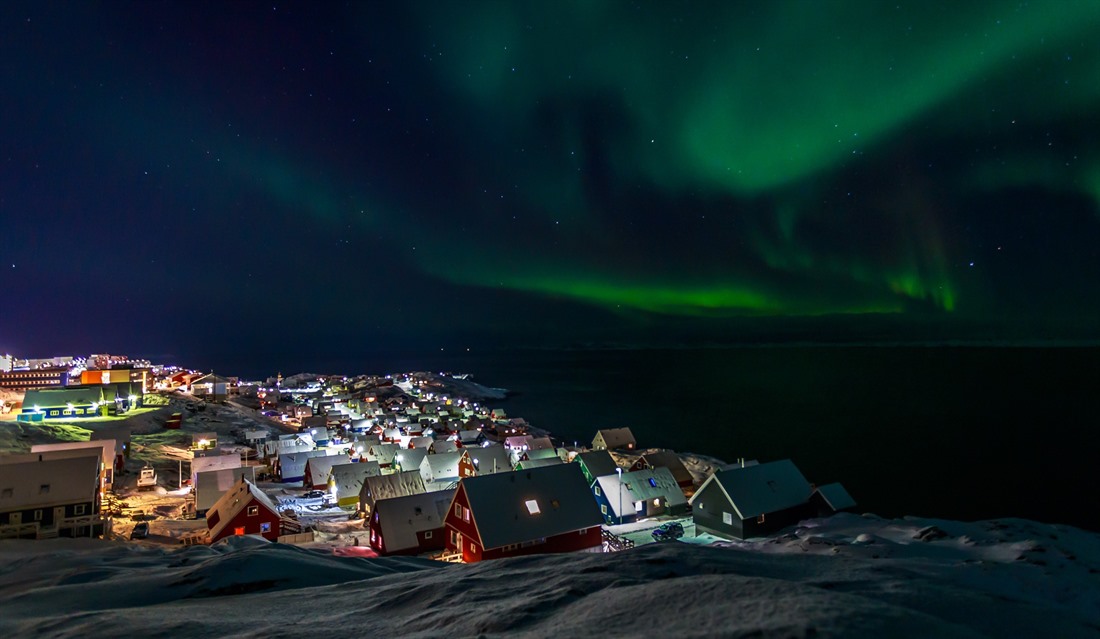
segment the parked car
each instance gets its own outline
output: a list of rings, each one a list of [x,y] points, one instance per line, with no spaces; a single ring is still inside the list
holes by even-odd
[[[146,522],[140,522],[134,526],[130,534],[130,539],[144,539],[148,537],[149,531],[149,524]]]
[[[311,490],[305,493],[303,497],[310,499],[321,498],[325,496],[326,492],[321,490]]]
[[[655,541],[672,541],[684,536],[684,531],[683,526],[678,522],[667,522],[652,531],[652,536]]]

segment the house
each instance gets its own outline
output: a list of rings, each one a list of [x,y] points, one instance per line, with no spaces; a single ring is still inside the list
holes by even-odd
[[[370,518],[370,547],[380,555],[412,555],[441,550],[445,547],[444,520],[449,509],[455,491],[453,489],[379,500]]]
[[[236,390],[232,379],[216,375],[211,373],[192,380],[190,384],[192,394],[197,397],[201,397],[213,401],[223,401]]]
[[[598,450],[581,453],[575,456],[573,461],[579,465],[586,479],[587,483],[591,486],[599,476],[609,475],[615,473],[618,467],[609,453],[605,450]]]
[[[684,493],[690,497],[694,492],[694,482],[693,477],[677,454],[671,451],[657,451],[643,454],[630,470],[637,470],[648,468],[664,467],[669,469]]]
[[[514,469],[518,471],[566,463],[555,455],[547,457],[544,457],[536,459],[522,459],[516,463]]]
[[[454,452],[426,456],[420,466],[420,472],[425,484],[426,490],[431,491],[445,489],[458,480],[460,475],[459,464],[462,457],[462,452]]]
[[[507,452],[503,447],[498,445],[486,447],[467,447],[462,449],[463,455],[459,463],[459,477],[469,477],[481,474],[490,474],[502,472],[510,472],[513,468]]]
[[[528,444],[528,450],[533,451],[545,450],[556,451],[556,448],[549,437],[541,437],[539,438],[531,437]]]
[[[391,443],[382,443],[378,444],[373,444],[366,450],[367,459],[377,461],[381,468],[386,469],[393,465],[395,455],[402,449],[399,445]]]
[[[636,448],[636,442],[632,433],[628,427],[623,428],[607,429],[599,430],[592,443],[592,448],[596,450],[632,450]]]
[[[434,438],[430,436],[420,436],[416,437],[412,437],[409,441],[407,447],[411,449],[421,449],[429,450],[434,442]]]
[[[100,516],[101,476],[102,460],[95,450],[86,449],[9,456],[0,458],[0,538],[85,537],[103,535],[103,522]]]
[[[246,479],[242,479],[226,492],[207,512],[207,543],[211,544],[230,536],[259,535],[270,541],[277,541],[280,534],[280,517],[276,507],[264,493]]]
[[[457,452],[460,448],[456,441],[450,440],[435,440],[429,450],[432,455]]]
[[[17,417],[18,421],[28,422],[46,419],[67,419],[94,418],[106,415],[113,406],[114,398],[113,393],[105,393],[103,387],[97,385],[92,386],[27,390],[23,398],[22,411]]]
[[[851,511],[855,509],[856,502],[840,483],[831,483],[816,488],[810,498],[810,509],[813,515],[819,517],[826,517],[842,511]]]
[[[215,470],[239,468],[242,466],[240,455],[235,454],[219,455],[197,456],[192,459],[190,466],[190,477],[192,486],[197,485],[197,475],[202,472],[206,472]]]
[[[343,463],[333,466],[331,470],[331,480],[337,501],[337,505],[343,508],[353,508],[358,504],[360,492],[367,477],[377,476],[381,475],[381,469],[376,460],[356,463]]]
[[[118,452],[117,441],[113,439],[105,439],[77,442],[65,442],[31,445],[30,453],[54,453],[53,458],[57,458],[61,451],[82,451],[91,450],[93,454],[99,454],[102,464],[101,469],[102,489],[105,493],[112,491],[115,472],[120,469],[123,459]],[[60,456],[80,456],[74,453]]]
[[[717,471],[703,483],[690,500],[694,522],[698,530],[722,537],[742,539],[769,535],[812,515],[808,502],[813,489],[790,459]]]
[[[392,443],[400,441],[403,435],[399,428],[384,428],[382,435],[382,443]]]
[[[300,430],[307,432],[314,429],[327,428],[327,417],[324,415],[311,415],[313,416],[304,417],[301,421],[301,426]]]
[[[330,486],[330,474],[333,467],[338,464],[348,463],[351,459],[346,455],[337,455],[315,456],[307,459],[304,473],[303,486],[319,490],[328,490]]]
[[[195,507],[195,515],[204,516],[222,496],[240,482],[243,477],[255,482],[255,467],[238,467],[232,468],[223,468],[198,472],[194,481]]]
[[[522,452],[530,449],[533,437],[526,435],[514,436],[506,437],[504,441],[504,447],[509,450],[512,451]]]
[[[482,440],[482,434],[480,430],[459,430],[457,433],[457,441],[464,447],[474,446],[479,445]]]
[[[426,492],[423,480],[419,471],[414,470],[392,474],[367,477],[360,492],[359,509],[369,515],[372,511],[376,501]]]
[[[611,524],[631,523],[639,519],[667,514],[675,515],[687,512],[688,502],[671,472],[664,467],[598,476],[592,487],[592,492],[606,523]]]
[[[507,419],[507,415],[503,408],[496,408],[491,410],[489,417],[494,421],[501,421]]]
[[[410,471],[411,469],[418,472],[424,459],[429,456],[428,449],[418,448],[412,449],[404,449],[399,451],[394,458],[394,465],[398,472]]]
[[[285,454],[280,454],[278,463],[281,481],[285,483],[296,482],[305,480],[306,467],[308,460],[314,457],[326,457],[326,451],[322,450],[314,450],[306,452]]]
[[[446,519],[447,551],[461,554],[464,561],[469,562],[520,555],[576,551],[602,547],[602,518],[579,468],[571,463],[558,465],[518,472],[489,474],[463,478],[459,484]]]

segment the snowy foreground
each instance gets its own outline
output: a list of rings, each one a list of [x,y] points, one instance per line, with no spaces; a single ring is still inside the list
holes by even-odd
[[[883,520],[871,516],[839,515],[829,520],[812,520],[777,539],[708,545],[677,543],[652,544],[622,553],[536,556],[469,565],[446,564],[415,558],[363,559],[239,537],[226,546],[174,548],[90,540],[0,541],[0,632],[5,636],[118,637],[139,635],[173,637],[349,637],[383,633],[387,636],[452,637],[512,635],[570,637],[642,636],[927,637],[1094,637],[1100,635],[1100,536],[1074,528],[1014,520],[967,523],[921,519]]]

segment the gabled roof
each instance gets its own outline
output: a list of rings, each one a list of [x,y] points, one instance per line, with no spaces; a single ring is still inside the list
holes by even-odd
[[[530,448],[530,443],[533,438],[528,435],[521,435],[519,436],[510,436],[505,438],[504,443],[504,447],[518,450],[526,450]]]
[[[716,483],[725,494],[742,520],[747,519],[797,506],[806,503],[812,492],[810,484],[790,460],[781,460],[752,466],[738,467],[718,471],[708,478],[692,498],[692,503],[699,498],[709,483]]]
[[[817,488],[815,492],[835,511],[839,511],[854,508],[857,506],[856,502],[840,483],[830,483]]]
[[[566,463],[556,456],[555,456],[517,461],[516,469],[529,469]]]
[[[337,497],[340,498],[359,494],[366,478],[381,475],[381,469],[376,461],[354,463],[354,462],[337,464],[332,467],[331,472],[337,491]]]
[[[433,454],[442,454],[455,452],[459,450],[458,444],[454,441],[446,440],[436,440],[432,445],[431,449]]]
[[[403,471],[412,470],[419,470],[424,459],[429,456],[429,450],[422,448],[404,449],[398,451],[394,457],[394,462],[399,465]]]
[[[645,469],[622,473],[621,480],[618,473],[597,477],[596,482],[609,503],[617,518],[625,514],[635,514],[633,502],[650,500],[659,498],[665,500],[666,507],[673,507],[686,504],[687,500],[671,472],[664,467]],[[621,504],[623,513],[618,512]]]
[[[242,467],[240,455],[235,454],[221,455],[199,456],[193,458],[191,462],[191,475],[194,480],[199,473],[213,470],[237,468]]]
[[[429,436],[423,436],[419,437],[414,437],[409,440],[408,448],[419,448],[428,449],[435,441],[433,437]]]
[[[75,453],[70,457],[48,457],[49,453],[42,453],[42,461],[24,461],[17,463],[0,464],[0,512],[9,512],[31,507],[42,508],[84,502],[93,502],[99,487],[99,473],[101,460],[94,450],[89,450],[87,454]]]
[[[417,533],[442,528],[455,491],[452,489],[379,500],[375,506],[375,513],[371,516],[377,516],[385,552],[392,553],[418,546]]]
[[[436,481],[451,479],[456,479],[459,475],[459,471],[458,464],[462,457],[462,452],[452,452],[439,454],[427,455],[421,463],[421,474],[426,478],[430,476]]]
[[[579,468],[571,464],[558,464],[541,468],[516,472],[481,475],[461,479],[460,488],[465,494],[484,548],[488,549],[540,539],[602,525],[602,517]]]
[[[668,468],[678,483],[693,483],[693,478],[691,474],[687,469],[678,455],[670,451],[659,451],[657,452],[647,453],[642,455],[642,459],[650,468],[661,467]]]
[[[481,430],[459,430],[457,434],[458,441],[465,443],[473,443],[477,441],[481,435]]]
[[[329,475],[333,467],[339,464],[348,462],[348,456],[332,455],[327,455],[323,457],[313,457],[307,460],[306,464],[309,475],[306,480],[312,485],[327,484]]]
[[[46,444],[36,444],[31,446],[31,453],[37,453],[52,452],[68,450],[90,449],[99,453],[106,464],[113,465],[116,453],[116,440],[112,439],[104,439],[100,440],[96,440],[76,442],[62,442]]]
[[[368,497],[375,501],[416,494],[424,493],[425,489],[423,479],[418,471],[413,470],[394,474],[373,476],[365,479],[361,493],[364,497]]]
[[[243,477],[252,478],[254,467],[237,467],[233,468],[223,468],[203,471],[196,474],[195,483],[195,507],[197,511],[205,511],[211,508],[224,493],[233,488]]]
[[[388,465],[393,463],[394,455],[402,449],[399,445],[392,443],[377,443],[371,445],[367,452],[368,458],[377,461],[382,465]]]
[[[582,462],[592,477],[597,477],[614,473],[616,472],[617,465],[607,450],[597,450],[578,454],[573,461]]]
[[[613,449],[625,447],[631,444],[636,444],[636,440],[628,426],[623,428],[603,429],[598,431],[597,436],[602,435],[604,445],[609,449]]]
[[[239,482],[225,493],[208,511],[207,518],[208,523],[216,513],[219,518],[216,524],[209,528],[209,537],[214,540],[248,504],[253,502],[277,515],[278,511],[276,507],[264,493],[249,481],[243,478]]]
[[[478,474],[490,474],[511,471],[512,467],[507,451],[502,446],[491,446],[489,447],[468,447],[463,449],[464,453],[469,456],[470,462],[474,466]]]
[[[531,449],[525,453],[529,460],[554,459],[560,459],[557,451],[553,448],[542,448],[538,449]]]
[[[549,437],[544,437],[536,438],[532,437],[529,444],[529,450],[533,451],[540,450],[549,450],[553,451],[556,450],[554,445]]]
[[[36,406],[44,410],[48,408],[64,408],[69,403],[82,406],[94,403],[103,403],[105,399],[102,386],[91,386],[49,389],[32,389],[25,392],[23,403],[23,412],[32,412]],[[113,400],[114,395],[109,398]]]

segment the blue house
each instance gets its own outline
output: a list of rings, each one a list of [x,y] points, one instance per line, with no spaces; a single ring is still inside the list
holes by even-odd
[[[610,525],[628,523],[644,518],[668,514],[675,515],[687,512],[688,508],[687,499],[669,469],[664,467],[598,476],[591,488],[606,523]]]

